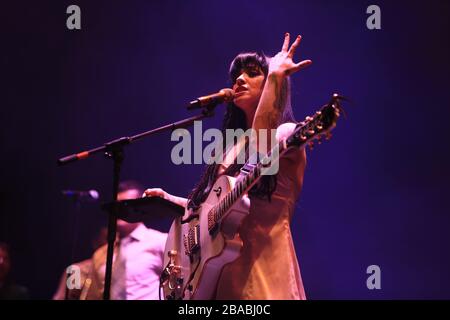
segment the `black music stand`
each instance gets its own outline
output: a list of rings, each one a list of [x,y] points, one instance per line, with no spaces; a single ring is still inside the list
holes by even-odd
[[[127,222],[132,223],[142,222],[148,228],[152,228],[158,222],[168,219],[173,220],[184,215],[184,207],[181,206],[160,197],[154,196],[156,197],[148,197],[136,199],[123,200],[119,201],[114,201],[102,204],[101,208],[111,214],[117,213],[117,218],[121,219]]]

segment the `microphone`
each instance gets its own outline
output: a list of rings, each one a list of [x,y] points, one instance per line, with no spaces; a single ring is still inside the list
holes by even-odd
[[[94,190],[83,191],[75,190],[64,190],[63,189],[62,194],[67,197],[76,199],[82,201],[88,201],[93,202],[98,200],[99,199],[99,195],[98,191]]]
[[[228,88],[224,88],[217,93],[205,96],[200,97],[190,102],[187,108],[189,110],[217,104],[224,102],[229,102],[233,100],[234,96],[234,92],[233,90]]]

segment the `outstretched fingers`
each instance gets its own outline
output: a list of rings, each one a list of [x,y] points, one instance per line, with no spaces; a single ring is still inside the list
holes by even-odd
[[[294,55],[296,50],[299,45],[301,41],[301,37],[302,38],[299,34],[296,39],[293,43],[289,50],[288,55],[291,58],[293,58]]]
[[[297,72],[298,71],[302,69],[307,67],[312,64],[312,61],[310,60],[304,60],[300,62],[296,64],[295,64],[291,71],[291,73]]]
[[[280,51],[284,52],[288,52],[289,45],[290,39],[290,35],[287,31],[285,34],[284,42],[283,43],[282,50]]]

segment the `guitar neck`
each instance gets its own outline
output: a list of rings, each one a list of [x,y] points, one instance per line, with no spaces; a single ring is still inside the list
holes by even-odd
[[[208,214],[208,229],[210,233],[214,232],[219,222],[227,211],[229,210],[240,197],[251,189],[253,185],[257,183],[265,171],[269,170],[274,161],[279,161],[280,156],[290,147],[295,146],[300,148],[304,147],[306,143],[312,143],[314,139],[319,139],[322,135],[329,139],[329,131],[335,127],[336,121],[342,108],[338,102],[343,98],[337,94],[333,94],[333,96],[329,103],[311,117],[306,117],[304,121],[300,122],[296,127],[293,133],[285,140],[278,142],[272,150],[267,154],[255,165],[250,169],[243,179],[238,180],[232,191],[227,194],[219,203],[212,208]],[[252,167],[247,165],[240,171],[244,171],[247,166]]]
[[[287,147],[286,141],[284,140],[276,144],[274,148],[261,159],[257,164],[253,165],[249,171],[245,174],[244,178],[237,181],[233,189],[217,204],[213,207],[209,213],[208,220],[208,228],[209,232],[213,232],[225,213],[228,211],[241,196],[248,192],[260,179],[263,174],[271,165],[274,161],[278,161],[281,155],[286,151]]]

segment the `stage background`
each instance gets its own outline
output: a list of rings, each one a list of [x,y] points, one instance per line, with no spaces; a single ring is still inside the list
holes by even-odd
[[[9,1],[1,5],[2,44],[1,56],[2,76],[1,137],[2,142],[0,238],[12,246],[15,279],[30,289],[33,298],[48,299],[54,293],[61,273],[71,262],[87,258],[91,255],[90,241],[107,219],[97,203],[82,204],[80,212],[60,194],[63,189],[98,189],[104,202],[111,194],[112,162],[100,156],[64,167],[57,167],[56,160],[62,156],[96,146],[118,137],[134,134],[193,115],[185,109],[186,103],[194,98],[229,86],[227,75],[229,64],[238,52],[260,50],[271,56],[280,50],[285,31],[304,36],[295,59],[313,59],[313,65],[293,76],[292,99],[296,117],[301,120],[327,102],[334,91],[352,98],[354,103],[347,106],[348,118],[340,120],[331,141],[309,151],[304,186],[292,223],[292,230],[308,299],[450,299],[449,210],[450,151],[448,140],[449,102],[449,1],[443,1],[217,1]],[[148,187],[161,187],[171,193],[186,196],[198,179],[204,165],[175,166],[171,163],[170,152],[175,143],[166,132],[127,147],[121,179],[135,179]],[[81,7],[81,30],[68,30],[66,9],[72,3]],[[381,30],[368,30],[366,9],[372,3],[381,7]],[[366,269],[370,264],[381,267],[381,290],[368,290]],[[215,117],[203,122],[203,129],[220,126],[224,108],[219,107]],[[154,227],[167,231],[170,222],[162,221]]]

